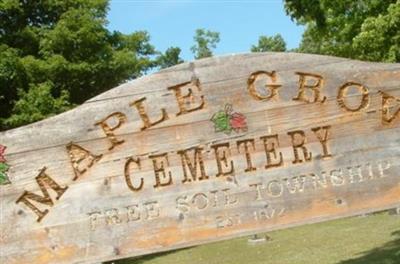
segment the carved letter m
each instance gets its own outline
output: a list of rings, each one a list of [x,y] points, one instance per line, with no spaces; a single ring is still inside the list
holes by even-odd
[[[43,196],[38,195],[34,193],[26,191],[19,197],[16,203],[23,202],[27,206],[35,213],[36,213],[38,217],[37,221],[40,222],[45,215],[49,212],[46,208],[43,212],[30,201],[34,201],[48,206],[53,206],[53,201],[48,192],[46,185],[55,191],[57,195],[56,199],[58,200],[68,188],[68,186],[64,187],[60,187],[51,177],[46,174],[46,167],[44,167],[36,178],[36,181],[39,186]]]

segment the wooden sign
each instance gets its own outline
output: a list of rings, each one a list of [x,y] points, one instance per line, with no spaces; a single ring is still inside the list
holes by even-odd
[[[262,53],[212,58],[184,64],[124,84],[92,99],[73,110],[37,123],[0,133],[1,228],[0,263],[89,263],[152,253],[287,227],[386,209],[400,206],[400,65],[362,62],[333,57],[286,53]]]

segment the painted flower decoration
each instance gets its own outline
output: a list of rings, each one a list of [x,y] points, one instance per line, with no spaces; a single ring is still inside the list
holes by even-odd
[[[6,147],[0,144],[0,162],[6,162],[4,155],[6,148]]]
[[[0,185],[4,185],[5,184],[10,183],[9,178],[8,180],[7,172],[9,168],[9,166],[10,165],[6,164],[6,160],[4,156],[6,148],[6,147],[0,144]]]
[[[214,124],[215,132],[223,132],[227,134],[229,134],[233,131],[237,132],[237,133],[241,131],[246,132],[248,128],[247,127],[247,122],[246,118],[242,113],[236,112],[233,111],[232,105],[228,104],[226,104],[224,110],[220,110],[212,116],[211,120]]]

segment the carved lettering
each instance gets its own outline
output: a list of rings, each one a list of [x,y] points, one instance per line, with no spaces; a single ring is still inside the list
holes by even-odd
[[[225,206],[236,204],[238,203],[238,201],[237,197],[231,194],[230,193],[230,189],[228,188],[224,188],[226,189],[222,189],[223,195],[224,193],[225,202]]]
[[[285,208],[279,208],[279,209],[267,204],[264,209],[260,209],[256,211],[253,212],[254,216],[254,219],[257,221],[269,220],[273,218],[280,217],[284,214],[285,210]]]
[[[267,164],[265,166],[266,170],[267,169],[274,167],[279,167],[283,165],[283,157],[281,152],[279,152],[279,156],[276,150],[276,147],[279,147],[279,141],[277,133],[276,135],[272,135],[260,137],[261,140],[263,140],[264,147],[267,160]]]
[[[115,208],[112,208],[105,211],[106,218],[106,222],[109,226],[110,225],[120,224],[122,221],[119,216],[119,210]]]
[[[72,179],[75,181],[97,162],[101,159],[102,155],[102,154],[98,155],[94,155],[89,151],[78,145],[73,143],[71,143],[66,146],[70,159],[74,171],[75,177]]]
[[[366,166],[368,170],[368,175],[369,177],[367,178],[371,180],[374,179],[374,173],[372,167],[373,166],[369,163],[367,163]]]
[[[342,169],[333,169],[335,170],[331,170],[330,175],[330,180],[332,185],[335,186],[341,186],[345,184],[345,178],[344,178]]]
[[[131,157],[129,158],[128,158],[125,164],[124,171],[125,180],[130,190],[134,191],[135,192],[140,191],[143,187],[144,183],[144,179],[142,178],[140,178],[140,182],[139,186],[135,187],[132,182],[131,180],[130,167],[132,163],[136,164],[136,165],[140,171],[141,167],[140,159]]]
[[[198,105],[188,109],[187,105],[191,105],[196,101],[195,98],[193,91],[191,87],[195,87],[198,91],[201,91],[200,83],[199,79],[195,79],[194,81],[191,81],[176,85],[168,88],[168,90],[173,90],[177,101],[178,105],[180,111],[176,114],[177,116],[188,113],[203,109],[205,104],[204,96],[202,94],[200,97],[200,103],[198,103]],[[183,95],[182,92],[182,88],[185,88],[184,87],[188,90],[187,94]]]
[[[140,215],[139,206],[138,204],[134,204],[126,207],[127,211],[127,216],[128,222],[132,221],[136,221],[140,220]]]
[[[304,190],[306,178],[306,176],[302,175],[301,176],[297,176],[290,178],[284,178],[283,180],[286,184],[287,190],[288,188],[289,193],[293,194],[296,193],[303,192]]]
[[[199,181],[204,180],[209,178],[206,174],[203,160],[202,155],[202,148],[199,147],[193,148],[194,153],[194,157],[192,161],[188,155],[188,152],[192,149],[181,150],[176,153],[180,154],[184,178],[182,182],[183,183],[199,180]],[[191,178],[189,178],[187,170],[188,167],[189,171]],[[200,177],[198,177],[198,171],[200,171]]]
[[[156,182],[156,184],[152,187],[157,188],[167,186],[172,184],[173,183],[172,179],[172,175],[170,171],[166,172],[165,166],[169,167],[168,154],[166,153],[162,153],[164,154],[152,155],[148,158],[152,159],[154,170]]]
[[[166,120],[169,119],[168,115],[165,109],[163,108],[161,109],[162,115],[157,121],[151,122],[149,117],[143,104],[143,103],[146,99],[146,97],[144,97],[131,103],[130,106],[134,106],[137,108],[140,118],[142,119],[143,125],[141,129],[141,130],[145,130]]]
[[[190,210],[190,206],[187,201],[187,197],[188,198],[186,195],[182,195],[182,196],[177,197],[176,202],[176,209],[178,209],[181,213],[185,214],[186,213]]]
[[[359,166],[352,167],[348,167],[349,178],[349,182],[352,183],[356,182],[357,178],[359,182],[361,182],[363,181],[363,177],[362,172],[361,165],[357,165]]]
[[[111,114],[102,120],[96,123],[95,125],[100,125],[107,137],[110,141],[111,143],[111,147],[110,145],[109,150],[111,150],[116,146],[120,144],[124,143],[124,140],[118,140],[113,132],[115,129],[119,128],[122,124],[126,122],[126,117],[123,113],[119,112],[116,112]],[[114,125],[113,126],[109,124],[110,119],[116,119],[118,122]]]
[[[283,85],[277,84],[276,85],[277,80],[277,76],[275,71],[270,72],[264,71],[258,71],[253,73],[252,73],[248,79],[247,83],[249,92],[252,97],[258,100],[268,100],[274,98],[278,95],[278,89]],[[262,78],[262,77],[266,77],[270,79],[272,83],[268,83],[264,85],[268,90],[268,92],[264,91],[260,92],[257,89],[256,84],[258,80]]]
[[[283,192],[283,186],[280,181],[276,180],[273,180],[268,182],[266,187],[267,193],[269,196],[274,197],[278,197],[282,196]]]
[[[220,191],[216,190],[213,190],[208,192],[212,195],[212,199],[210,199],[212,203],[211,206],[213,207],[217,207],[217,204],[219,200],[218,201],[218,197],[217,193]]]
[[[352,112],[357,112],[362,110],[368,107],[370,101],[368,89],[366,87],[359,83],[353,82],[347,82],[341,86],[338,91],[337,100],[339,106],[347,111]],[[346,103],[345,98],[350,87],[356,87],[359,92],[361,92],[362,96],[361,100],[358,106],[356,107],[351,107]]]
[[[247,163],[247,167],[245,170],[245,172],[255,171],[256,169],[253,165],[252,163],[250,151],[250,145],[254,151],[255,149],[255,143],[254,139],[244,139],[246,140],[241,140],[237,141],[237,146],[239,153],[240,151],[240,146],[243,146]]]
[[[160,214],[160,207],[158,201],[147,201],[149,202],[145,202],[144,205],[146,209],[147,215],[146,214],[146,219],[150,220],[153,219],[158,218]]]
[[[216,216],[215,221],[216,219],[216,226],[218,229],[222,228],[226,228],[241,224],[241,215],[239,214],[228,214],[224,215],[220,215]]]
[[[378,165],[379,174],[381,178],[386,177],[385,171],[391,168],[391,164],[390,161],[382,161],[384,162],[379,162]]]
[[[50,196],[47,188],[49,187],[56,192],[57,195],[55,199],[59,199],[64,193],[68,188],[68,186],[62,187],[57,183],[49,176],[46,173],[46,166],[40,172],[38,176],[35,178],[38,185],[43,195],[43,196],[38,195],[34,193],[26,191],[18,198],[16,202],[17,204],[21,202],[25,204],[28,207],[38,216],[37,221],[40,222],[43,218],[49,211],[48,208],[42,211],[31,202],[32,201],[49,206],[50,207],[55,204]]]
[[[261,183],[256,183],[254,184],[249,184],[249,187],[254,187],[256,192],[256,196],[255,200],[257,201],[258,200],[262,200],[261,191],[262,188],[260,188],[264,185]]]
[[[89,216],[90,229],[93,231],[94,230],[95,230],[98,224],[99,217],[101,216],[101,212],[92,212],[88,214]]]
[[[229,143],[223,143],[214,145],[210,146],[214,149],[218,170],[217,177],[222,176],[234,175],[234,164],[232,160],[229,163],[227,154],[230,155]]]
[[[104,209],[100,211],[98,210],[88,213],[89,219],[90,228],[93,232],[95,230],[100,226],[111,226],[143,220],[151,220],[159,217],[160,213],[160,206],[158,201],[147,201],[140,204],[134,204],[117,208],[110,208]]]
[[[291,136],[292,142],[292,146],[295,158],[293,162],[294,164],[298,163],[302,163],[304,161],[311,161],[312,157],[312,153],[308,151],[306,147],[304,146],[306,142],[305,132],[301,130],[296,130],[298,131],[293,131],[286,133]],[[300,158],[299,150],[300,148],[302,152],[304,157],[304,160]]]
[[[197,193],[193,196],[192,200],[192,204],[196,205],[197,209],[201,210],[205,209],[208,205],[208,198],[206,194],[202,193]]]
[[[323,151],[322,158],[330,158],[333,156],[329,152],[327,143],[329,135],[329,131],[331,128],[331,126],[322,126],[324,127],[319,127],[313,128],[311,129],[317,137],[322,146]],[[322,136],[321,134],[322,131]]]
[[[324,171],[323,170],[320,174],[312,173],[310,173],[310,175],[313,181],[313,185],[315,189],[322,188],[324,189],[328,187],[327,173]]]
[[[299,86],[298,95],[292,100],[296,101],[300,101],[308,103],[314,103],[318,102],[323,103],[327,100],[325,96],[321,97],[321,91],[324,86],[324,78],[320,75],[311,73],[297,72],[295,73],[300,76],[299,77]],[[307,88],[312,94],[312,96],[307,96]],[[309,81],[313,81],[313,83],[309,83]]]
[[[267,176],[264,178],[268,180],[266,183],[262,182],[258,182],[249,184],[250,190],[255,192],[254,201],[268,200],[268,197],[276,198],[280,197],[285,193],[292,195],[303,193],[314,190],[323,189],[327,189],[331,187],[336,187],[338,188],[348,184],[352,184],[355,185],[360,184],[366,181],[381,180],[381,178],[388,177],[387,171],[392,167],[390,161],[379,161],[374,164],[367,163],[359,165],[347,166],[343,168],[339,168],[326,171],[303,173],[297,176],[293,176],[269,180]],[[372,173],[372,166],[379,173],[379,177],[367,176],[362,173],[367,172]],[[266,193],[267,197],[264,196]]]
[[[393,122],[396,118],[400,117],[400,98],[397,98],[388,94],[384,92],[380,91],[380,92],[382,96],[382,122],[385,124],[389,124]],[[394,104],[396,104],[397,102],[397,110],[392,113],[391,109],[395,107]]]

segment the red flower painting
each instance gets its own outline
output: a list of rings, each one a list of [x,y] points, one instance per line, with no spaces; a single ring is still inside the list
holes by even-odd
[[[6,162],[6,160],[4,156],[5,150],[6,150],[6,146],[4,146],[0,144],[0,162]]]
[[[235,112],[236,113],[231,114],[230,117],[230,125],[235,132],[243,131],[246,132],[247,130],[247,123],[246,118],[243,114]]]
[[[244,114],[238,112],[234,112],[231,104],[226,104],[224,109],[219,111],[212,116],[211,120],[214,124],[215,131],[218,132],[223,132],[227,134],[230,134],[232,130],[236,132],[245,132],[248,130],[246,118]]]

